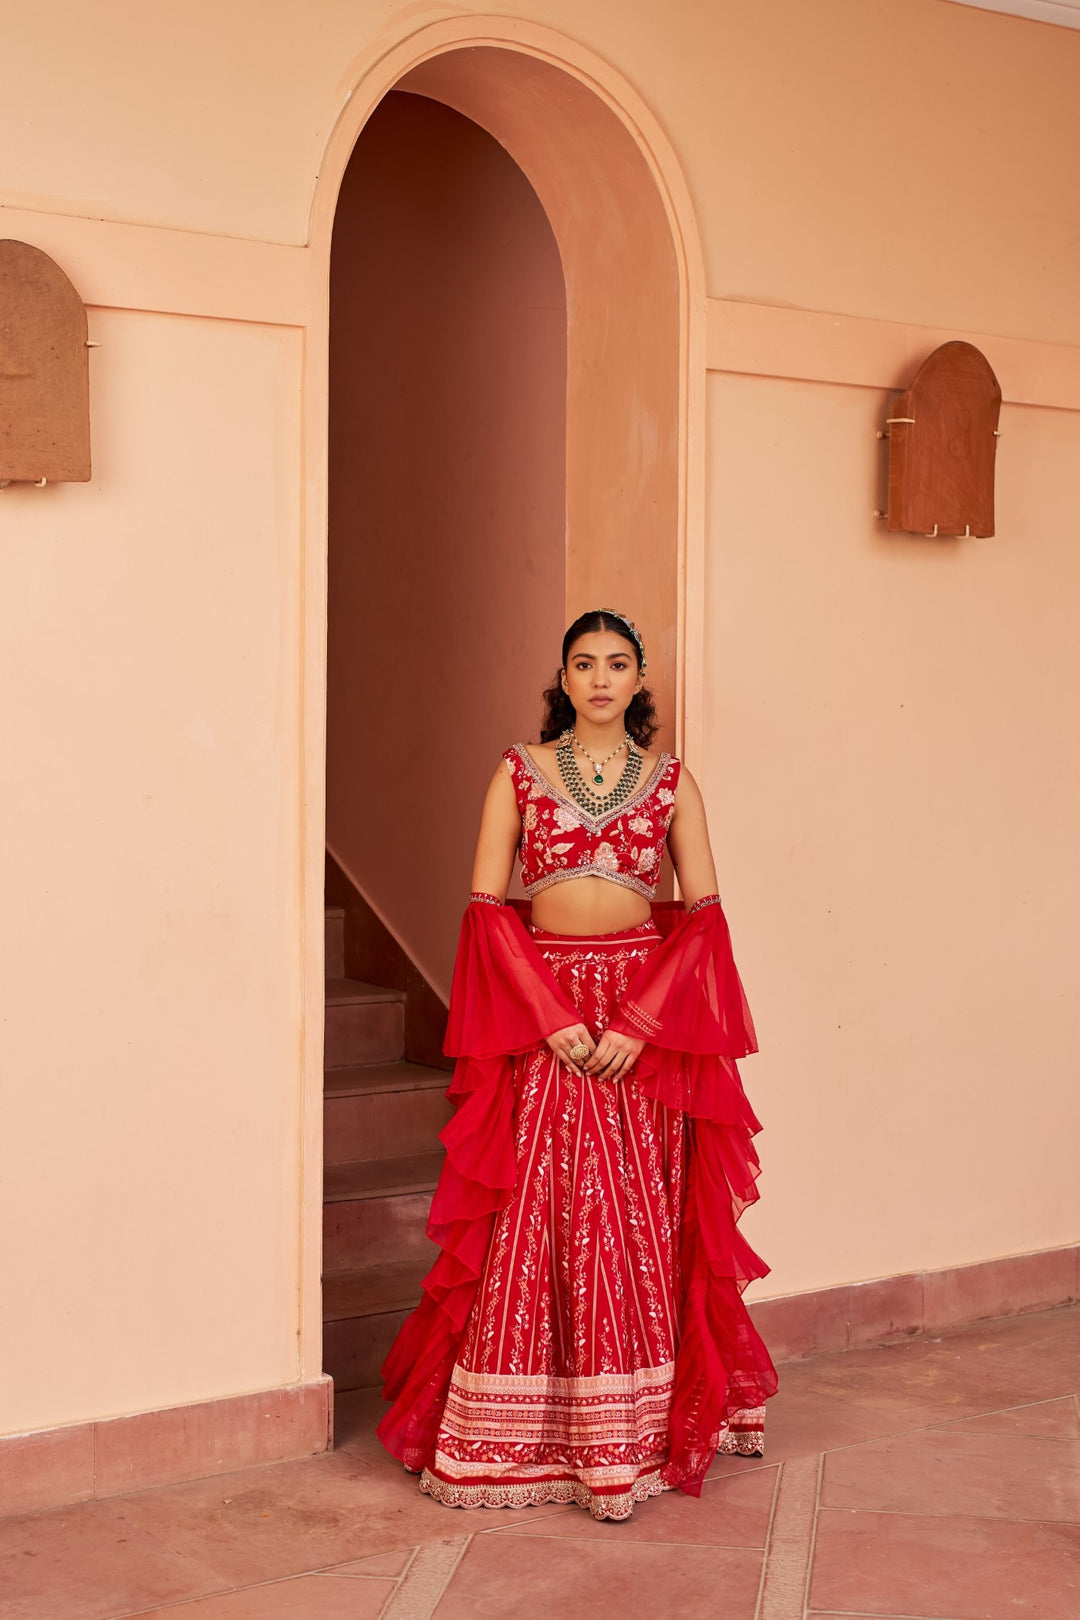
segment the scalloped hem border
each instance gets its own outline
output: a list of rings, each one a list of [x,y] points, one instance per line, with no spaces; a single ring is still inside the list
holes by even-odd
[[[716,1450],[721,1455],[764,1456],[764,1431],[741,1431],[737,1433],[724,1433]]]
[[[616,1494],[597,1494],[580,1480],[571,1478],[514,1483],[457,1484],[442,1480],[425,1468],[419,1482],[419,1489],[445,1506],[466,1509],[517,1509],[571,1503],[587,1510],[595,1520],[628,1520],[635,1504],[658,1495],[671,1488],[662,1481],[658,1470],[636,1480],[627,1491]]]
[[[761,1405],[753,1408],[745,1408],[729,1414],[727,1423],[735,1426],[722,1429],[716,1452],[723,1455],[763,1456],[764,1450],[765,1406]]]

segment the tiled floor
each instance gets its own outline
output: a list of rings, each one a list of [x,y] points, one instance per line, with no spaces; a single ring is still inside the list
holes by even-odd
[[[860,1615],[885,1620],[1080,1620],[1080,1305],[889,1345],[786,1363],[770,1413],[766,1459],[719,1459],[699,1501],[674,1493],[640,1505],[629,1524],[597,1524],[575,1507],[469,1515],[435,1506],[381,1451],[371,1433],[375,1404],[370,1396],[346,1397],[337,1404],[338,1450],[331,1455],[0,1522],[0,1617],[4,1620],[104,1620],[153,1615],[179,1620],[515,1620],[592,1620],[623,1613],[640,1620],[831,1620]]]

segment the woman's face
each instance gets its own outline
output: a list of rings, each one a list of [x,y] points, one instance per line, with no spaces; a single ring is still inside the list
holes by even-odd
[[[571,647],[563,675],[564,687],[578,716],[599,725],[613,723],[621,730],[621,720],[633,697],[642,684],[634,649],[626,639],[612,631],[597,631],[580,636]]]

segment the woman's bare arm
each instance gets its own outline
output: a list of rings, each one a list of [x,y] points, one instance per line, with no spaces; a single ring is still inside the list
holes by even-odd
[[[697,783],[684,766],[679,775],[674,815],[669,830],[668,845],[684,901],[688,908],[698,900],[717,893],[717,877],[710,843],[704,804]]]
[[[503,762],[491,781],[485,798],[472,875],[471,892],[491,895],[504,901],[513,869],[514,858],[521,837],[521,819],[508,769]],[[591,1057],[595,1047],[593,1036],[584,1024],[578,1023],[553,1032],[547,1039],[548,1046],[575,1074],[582,1075],[582,1065],[569,1057],[573,1047],[584,1046]]]
[[[472,874],[471,892],[494,895],[501,900],[505,899],[513,869],[513,862],[521,834],[521,820],[509,771],[504,763],[500,764],[488,788],[484,803]]]

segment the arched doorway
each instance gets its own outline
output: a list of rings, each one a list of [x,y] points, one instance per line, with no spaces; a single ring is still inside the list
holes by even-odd
[[[529,24],[459,18],[422,30],[373,65],[332,140],[313,215],[313,246],[328,248],[339,187],[362,132],[390,91],[438,104],[437,118],[451,110],[499,145],[527,179],[556,243],[566,289],[565,435],[560,469],[565,497],[565,594],[556,629],[583,607],[601,602],[621,606],[642,622],[650,649],[650,674],[669,722],[667,744],[681,744],[688,543],[700,516],[703,383],[702,353],[704,305],[691,210],[664,138],[627,86],[586,53]],[[308,383],[311,471],[309,518],[317,533],[320,522],[318,413],[322,335],[312,331]],[[393,794],[375,756],[359,758],[370,792]],[[305,1285],[304,1355],[315,1342],[317,1291]],[[364,744],[337,726],[330,706],[330,752],[352,745],[362,757]],[[309,616],[309,676],[317,681],[318,629]],[[307,849],[309,893],[315,888],[316,850]],[[492,592],[505,612],[505,579],[492,581]],[[408,949],[408,930],[387,914],[392,930]],[[338,816],[332,786],[327,798],[331,831]],[[452,929],[460,907],[460,884],[448,913]],[[404,752],[424,745],[423,732],[405,741]],[[309,1085],[314,1089],[314,1043],[309,1042]],[[312,556],[308,584],[322,583]],[[310,1276],[316,1245],[305,1243]],[[318,925],[309,903],[308,927]],[[316,987],[308,977],[309,1007]]]
[[[333,856],[445,998],[480,800],[503,747],[535,730],[539,680],[554,666],[565,600],[566,297],[557,245],[537,196],[511,157],[485,130],[441,102],[394,90],[379,104],[357,142],[338,197],[331,264],[327,751],[327,842]]]

